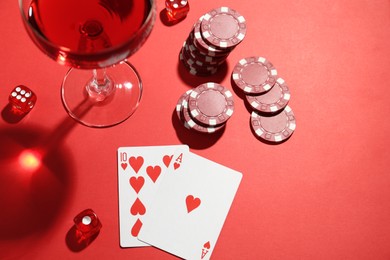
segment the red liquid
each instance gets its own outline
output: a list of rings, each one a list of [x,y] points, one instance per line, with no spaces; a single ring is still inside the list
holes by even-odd
[[[103,67],[114,64],[128,57],[140,47],[149,34],[154,21],[149,17],[152,10],[152,0],[33,0],[26,14],[28,23],[36,30],[28,30],[35,43],[46,53],[60,63],[82,68],[90,68]]]

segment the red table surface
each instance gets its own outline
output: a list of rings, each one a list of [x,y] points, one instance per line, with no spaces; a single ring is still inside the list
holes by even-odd
[[[235,1],[231,0],[191,1],[191,10],[185,20],[173,26],[166,26],[158,16],[153,32],[147,42],[130,60],[142,76],[144,89],[141,105],[134,115],[121,125],[106,129],[93,129],[75,123],[65,112],[59,96],[60,85],[67,68],[59,65],[40,52],[28,37],[21,22],[17,1],[3,0],[1,9],[0,44],[0,109],[8,104],[8,96],[14,86],[24,83],[36,92],[38,101],[34,110],[18,123],[11,124],[0,118],[0,179],[0,259],[176,259],[175,257],[155,248],[119,248],[118,202],[116,152],[118,147],[178,144],[188,144],[193,152],[227,166],[243,173],[243,179],[212,255],[214,259],[390,259],[390,155],[389,124],[390,76],[390,2],[385,0],[369,1]],[[207,81],[216,81],[231,89],[230,77],[233,66],[239,59],[254,55],[263,56],[271,61],[288,84],[292,94],[290,104],[297,118],[297,128],[291,139],[280,145],[267,145],[256,139],[250,129],[248,109],[235,91],[236,111],[221,136],[201,135],[188,131],[178,123],[173,115],[177,99],[187,90]],[[229,55],[226,70],[207,78],[190,77],[178,67],[178,53],[194,22],[204,13],[218,6],[228,6],[237,10],[246,18],[248,27],[246,39]],[[25,174],[9,175],[13,164],[7,152],[37,136],[44,135],[55,147],[41,176]],[[94,242],[79,252],[68,245],[67,234],[73,224],[73,217],[86,208],[95,209],[103,224],[101,232]],[[158,0],[158,15],[164,9],[164,1]]]

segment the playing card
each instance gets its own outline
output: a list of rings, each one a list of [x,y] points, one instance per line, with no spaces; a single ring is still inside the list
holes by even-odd
[[[172,164],[177,156],[181,156],[181,164],[176,169],[172,168],[165,176],[160,185],[153,201],[149,209],[149,214],[144,219],[144,225],[138,235],[138,239],[184,259],[209,259],[214,249],[219,235],[239,185],[242,178],[241,173],[189,152],[181,152],[173,156]]]
[[[175,151],[175,152],[172,157],[172,161],[170,165],[168,167],[168,171],[171,172],[175,173],[181,166],[183,162],[187,160],[187,154],[189,153],[189,149],[179,148]]]
[[[118,149],[118,178],[119,200],[120,247],[132,247],[149,246],[138,240],[137,236],[143,225],[143,219],[149,215],[149,204],[154,197],[157,189],[168,169],[171,163],[174,154],[177,149],[181,151],[187,151],[190,149],[185,145],[174,145],[170,146],[156,146],[134,147],[122,147]]]

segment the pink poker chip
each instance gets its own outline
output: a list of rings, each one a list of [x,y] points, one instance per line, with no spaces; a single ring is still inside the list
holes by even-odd
[[[187,90],[184,94],[183,93],[180,97],[177,102],[176,107],[176,112],[179,119],[179,120],[183,120],[182,114],[183,102],[185,101],[187,102],[189,95],[192,91],[192,89],[189,89],[191,90]]]
[[[256,111],[261,112],[259,113],[275,114],[279,112],[284,109],[287,105],[290,99],[290,92],[288,86],[282,78],[277,78],[276,82],[272,88],[267,92],[263,94],[259,95],[246,95],[246,99],[252,108]]]
[[[264,93],[268,91],[272,88],[276,81],[277,71],[272,64],[266,59],[262,57],[255,56],[241,59],[235,66],[232,73],[232,78],[237,87],[238,87],[242,90],[247,94],[251,95],[256,94],[260,94]]]
[[[199,50],[193,43],[189,42],[188,43],[188,38],[187,40],[183,46],[185,48],[186,52],[190,54],[191,58],[198,60],[205,63],[205,64],[218,66],[225,62],[225,61],[228,56],[229,55],[221,56],[210,56]]]
[[[194,121],[190,114],[188,107],[188,102],[187,100],[183,100],[182,105],[182,113],[184,124],[184,126],[188,129],[192,129],[198,132],[202,133],[206,133],[210,134],[222,129],[225,125],[215,126],[217,127],[207,126],[203,126]]]
[[[245,18],[236,11],[228,7],[221,7],[212,10],[204,15],[201,25],[201,31],[203,39],[210,44],[220,49],[233,48],[241,42],[244,38],[246,34],[246,22]]]
[[[224,124],[232,115],[234,111],[234,102],[232,93],[228,89],[217,83],[209,82],[200,85],[191,92],[188,99],[188,105],[191,117],[198,123],[202,125],[209,126],[218,126]]]
[[[188,71],[191,75],[198,76],[208,76],[212,75],[216,73],[218,69],[218,67],[209,66],[205,67],[199,65],[198,66],[196,62],[187,56],[189,55],[185,53],[185,49],[183,47],[179,55],[179,59],[183,65]]]
[[[251,126],[255,134],[265,142],[276,143],[280,143],[288,139],[292,135],[296,128],[296,120],[293,112],[291,108],[287,105],[282,112],[274,116],[262,116],[257,113],[254,110],[251,115]]]
[[[206,43],[203,37],[202,36],[201,30],[201,26],[203,19],[204,16],[201,16],[198,21],[194,24],[192,34],[194,45],[200,50],[210,56],[216,56],[228,54],[231,51],[227,50],[221,50],[216,48],[211,44]]]

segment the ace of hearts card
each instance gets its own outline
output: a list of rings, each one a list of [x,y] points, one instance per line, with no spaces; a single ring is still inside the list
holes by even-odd
[[[137,236],[143,225],[143,219],[148,216],[150,203],[155,196],[157,188],[166,174],[176,150],[185,151],[189,151],[188,145],[172,145],[168,146],[155,146],[133,147],[120,147],[117,152],[118,172],[119,213],[120,235],[120,247],[142,247],[148,245],[138,240]]]
[[[138,239],[184,259],[198,259],[202,260],[209,259],[214,249],[219,235],[242,178],[241,173],[190,152],[175,153],[168,172],[160,184],[149,209],[149,214],[144,219],[144,224],[138,235]]]

